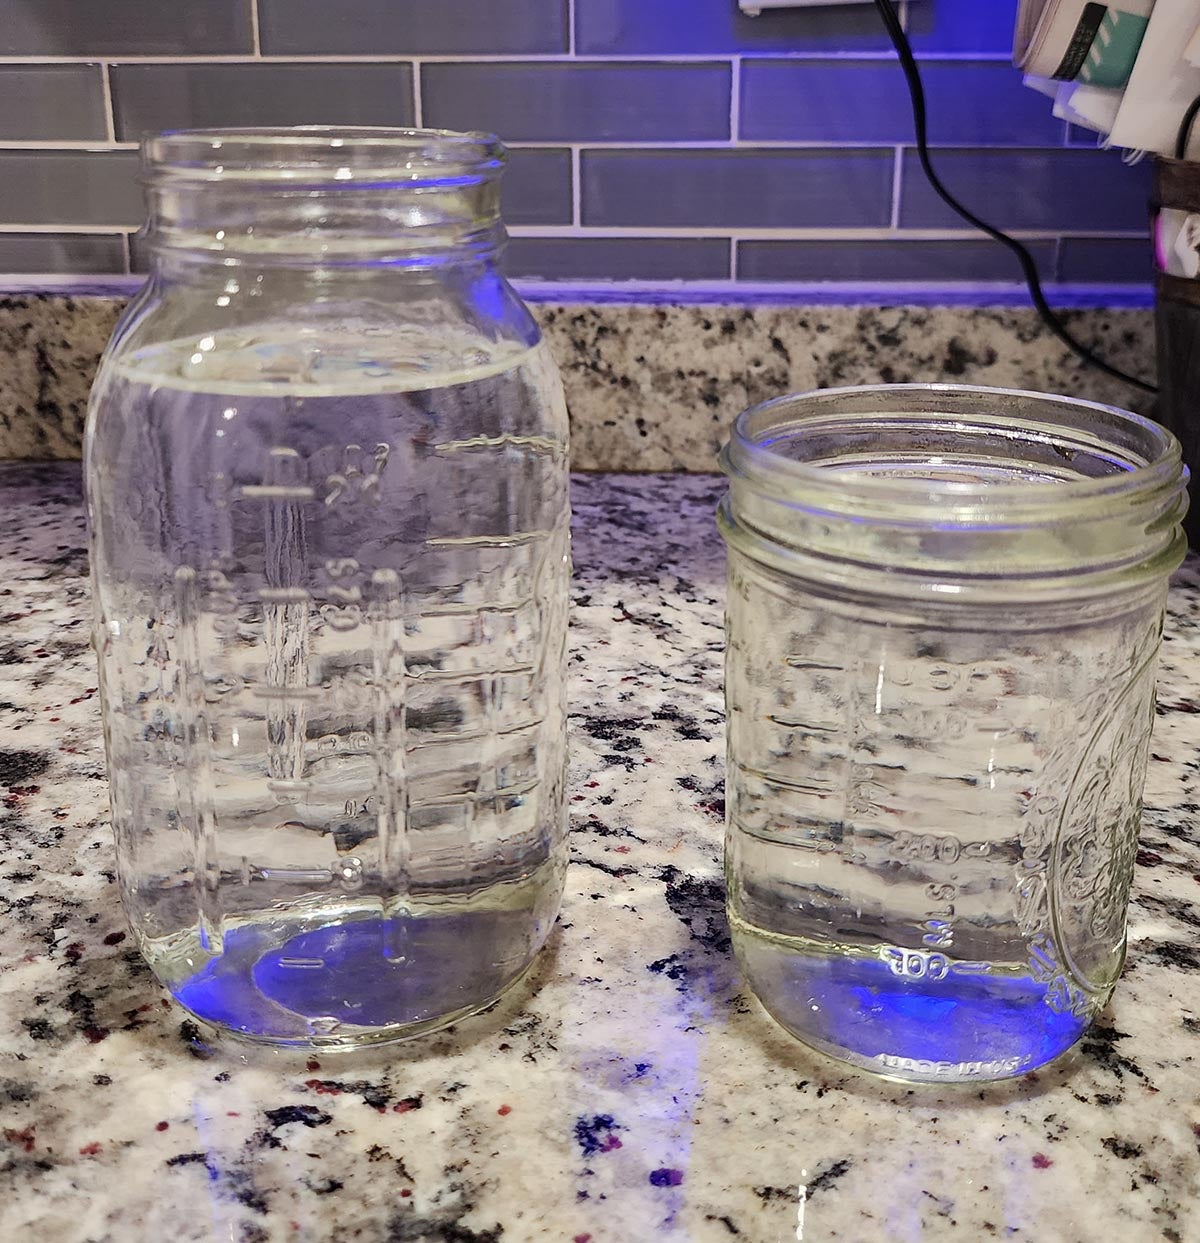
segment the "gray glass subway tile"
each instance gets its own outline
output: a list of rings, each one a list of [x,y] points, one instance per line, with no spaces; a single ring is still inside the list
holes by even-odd
[[[138,224],[143,216],[142,192],[137,180],[139,161],[135,151],[52,151],[0,150],[0,222],[19,224],[95,225],[130,226]]]
[[[0,233],[0,273],[17,274],[108,275],[123,274],[125,270],[125,249],[122,235],[26,233]]]
[[[0,55],[87,56],[186,55],[249,53],[252,49],[251,0],[0,0]]]
[[[1099,132],[1073,123],[1065,124],[1066,145],[1083,147],[1090,149],[1097,149],[1105,138]]]
[[[876,282],[882,287],[891,282],[1021,282],[1022,272],[1011,252],[994,242],[968,240],[885,239],[881,240],[749,240],[738,243],[738,273],[742,280],[819,282],[823,281]],[[1028,242],[1043,277],[1047,282],[1054,276],[1055,242]]]
[[[1143,238],[1063,238],[1060,243],[1058,279],[1068,283],[1124,284],[1148,285],[1154,279],[1154,260],[1152,244],[1148,236]]]
[[[27,141],[103,140],[107,138],[102,72],[98,65],[2,65],[0,69],[0,139]]]
[[[258,0],[262,49],[268,55],[289,54],[523,54],[564,52],[568,50],[567,0],[426,0],[266,0]]]
[[[544,238],[523,237],[512,239],[505,257],[505,267],[510,276],[551,280],[715,280],[728,278],[730,266],[730,243],[726,238],[588,238]]]
[[[143,233],[140,231],[130,236],[130,271],[135,274],[144,274],[150,271],[150,252]]]
[[[1135,167],[1124,166],[1118,153],[1075,149],[1039,150],[939,150],[935,155],[935,167],[948,188],[991,223],[1006,228],[1073,231],[1138,229],[1145,226],[1151,169],[1149,160]],[[902,227],[963,227],[960,219],[938,199],[921,172],[915,152],[906,152],[902,173],[900,223]]]
[[[800,10],[766,10],[756,18],[739,12],[737,0],[579,0],[576,6],[577,48],[580,54],[696,54],[762,51],[825,51],[883,50],[891,46],[872,6],[838,5]],[[962,0],[933,0],[955,4]]]
[[[894,61],[748,59],[742,67],[741,136],[748,140],[801,140],[831,142],[913,142],[914,132],[910,102],[903,74]],[[1041,146],[1062,144],[1063,124],[1054,117],[1049,99],[1023,86],[1021,75],[1005,62],[924,61],[921,68],[928,103],[930,139],[933,143],[990,146],[1013,145]]]
[[[891,152],[867,149],[846,151],[824,149],[767,150],[749,148],[718,150],[595,150],[582,153],[582,192],[583,224],[600,226],[711,227],[864,227],[885,225],[889,220],[893,164]]]
[[[1005,54],[1012,50],[1018,0],[916,0],[909,5],[907,33],[914,50],[920,54],[935,54],[939,52]]]
[[[423,113],[426,124],[455,129],[487,128],[512,141],[681,141],[729,138],[731,71],[727,64],[607,63],[490,63],[466,64],[435,63],[422,66]]]
[[[573,213],[571,156],[569,150],[556,148],[510,149],[508,166],[502,184],[502,210],[507,224],[525,225],[554,225],[571,223]]]
[[[402,63],[373,64],[287,63],[268,62],[251,64],[116,64],[110,69],[117,134],[122,139],[139,139],[148,133],[170,128],[237,126],[282,126],[304,124],[383,126],[411,125],[413,118],[412,66]]]

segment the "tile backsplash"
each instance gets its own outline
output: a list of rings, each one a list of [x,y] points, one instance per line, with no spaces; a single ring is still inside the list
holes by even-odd
[[[197,0],[172,5],[156,0],[0,0],[0,273],[101,275],[138,271],[145,258],[132,235],[142,216],[136,143],[144,133],[165,128],[319,123],[483,128],[499,132],[512,149],[504,206],[513,236],[507,264],[514,275],[568,281],[865,282],[885,292],[891,284],[1017,281],[1014,261],[967,229],[934,198],[916,163],[905,83],[871,5],[739,13],[736,0]],[[1053,117],[1048,100],[1024,88],[1008,57],[1017,0],[922,0],[900,8],[923,68],[938,166],[948,184],[984,215],[1028,238],[1045,280],[1143,287],[1150,278],[1146,229],[1148,166],[1129,167]]]

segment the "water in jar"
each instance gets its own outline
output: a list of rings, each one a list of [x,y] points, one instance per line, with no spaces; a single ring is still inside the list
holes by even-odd
[[[113,368],[87,452],[99,647],[122,896],[145,957],[176,998],[198,1016],[252,1037],[338,1046],[415,1033],[484,1006],[522,973],[547,935],[561,895],[564,863],[563,671],[568,555],[565,406],[545,346],[502,345],[443,327],[346,324],[311,329],[282,323],[136,351]]]
[[[1121,600],[1015,610],[1000,627],[996,611],[867,598],[788,578],[731,549],[728,675],[729,739],[727,872],[734,951],[754,991],[777,1020],[808,1044],[883,1075],[940,1081],[1000,1078],[1025,1072],[1070,1048],[1106,1001],[1123,962],[1125,917],[1153,708],[1153,669],[1166,590],[1158,586]]]

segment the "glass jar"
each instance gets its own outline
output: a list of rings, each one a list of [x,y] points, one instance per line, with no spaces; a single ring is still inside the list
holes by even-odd
[[[488,135],[400,130],[301,130],[168,133],[145,143],[150,278],[117,327],[94,388],[84,447],[98,648],[121,895],[140,948],[160,981],[195,1016],[257,1040],[337,1048],[414,1035],[486,1006],[525,971],[555,920],[565,873],[564,655],[569,571],[567,417],[556,369],[531,315],[499,273],[501,146]]]
[[[1154,701],[1154,674],[1170,573],[1184,556],[1185,476],[1176,439],[1147,419],[1096,404],[1030,393],[935,385],[843,389],[781,398],[740,415],[722,460],[731,484],[719,518],[729,548],[727,904],[736,954],[752,989],[782,1026],[816,1049],[887,1076],[932,1081],[995,1079],[1024,1073],[1070,1048],[1105,1005],[1120,971]]]

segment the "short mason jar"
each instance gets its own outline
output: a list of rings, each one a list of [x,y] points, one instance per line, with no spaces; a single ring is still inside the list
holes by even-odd
[[[505,238],[498,203],[504,150],[492,136],[422,130],[306,129],[168,133],[145,143],[150,279],[119,322],[94,385],[85,448],[97,643],[121,895],[143,955],[174,997],[200,1018],[255,1040],[339,1048],[414,1035],[486,1006],[526,970],[557,913],[565,873],[565,642],[569,570],[567,416],[558,374],[535,321],[496,266]]]
[[[1108,1000],[1121,968],[1168,579],[1185,554],[1186,477],[1176,439],[1152,422],[1120,410],[1063,397],[958,386],[918,385],[837,389],[773,400],[739,416],[722,461],[731,483],[718,520],[729,547],[727,903],[735,951],[749,985],[776,1020],[810,1046],[882,1075],[929,1081],[987,1080],[1021,1074],[1059,1055],[1077,1041]]]

